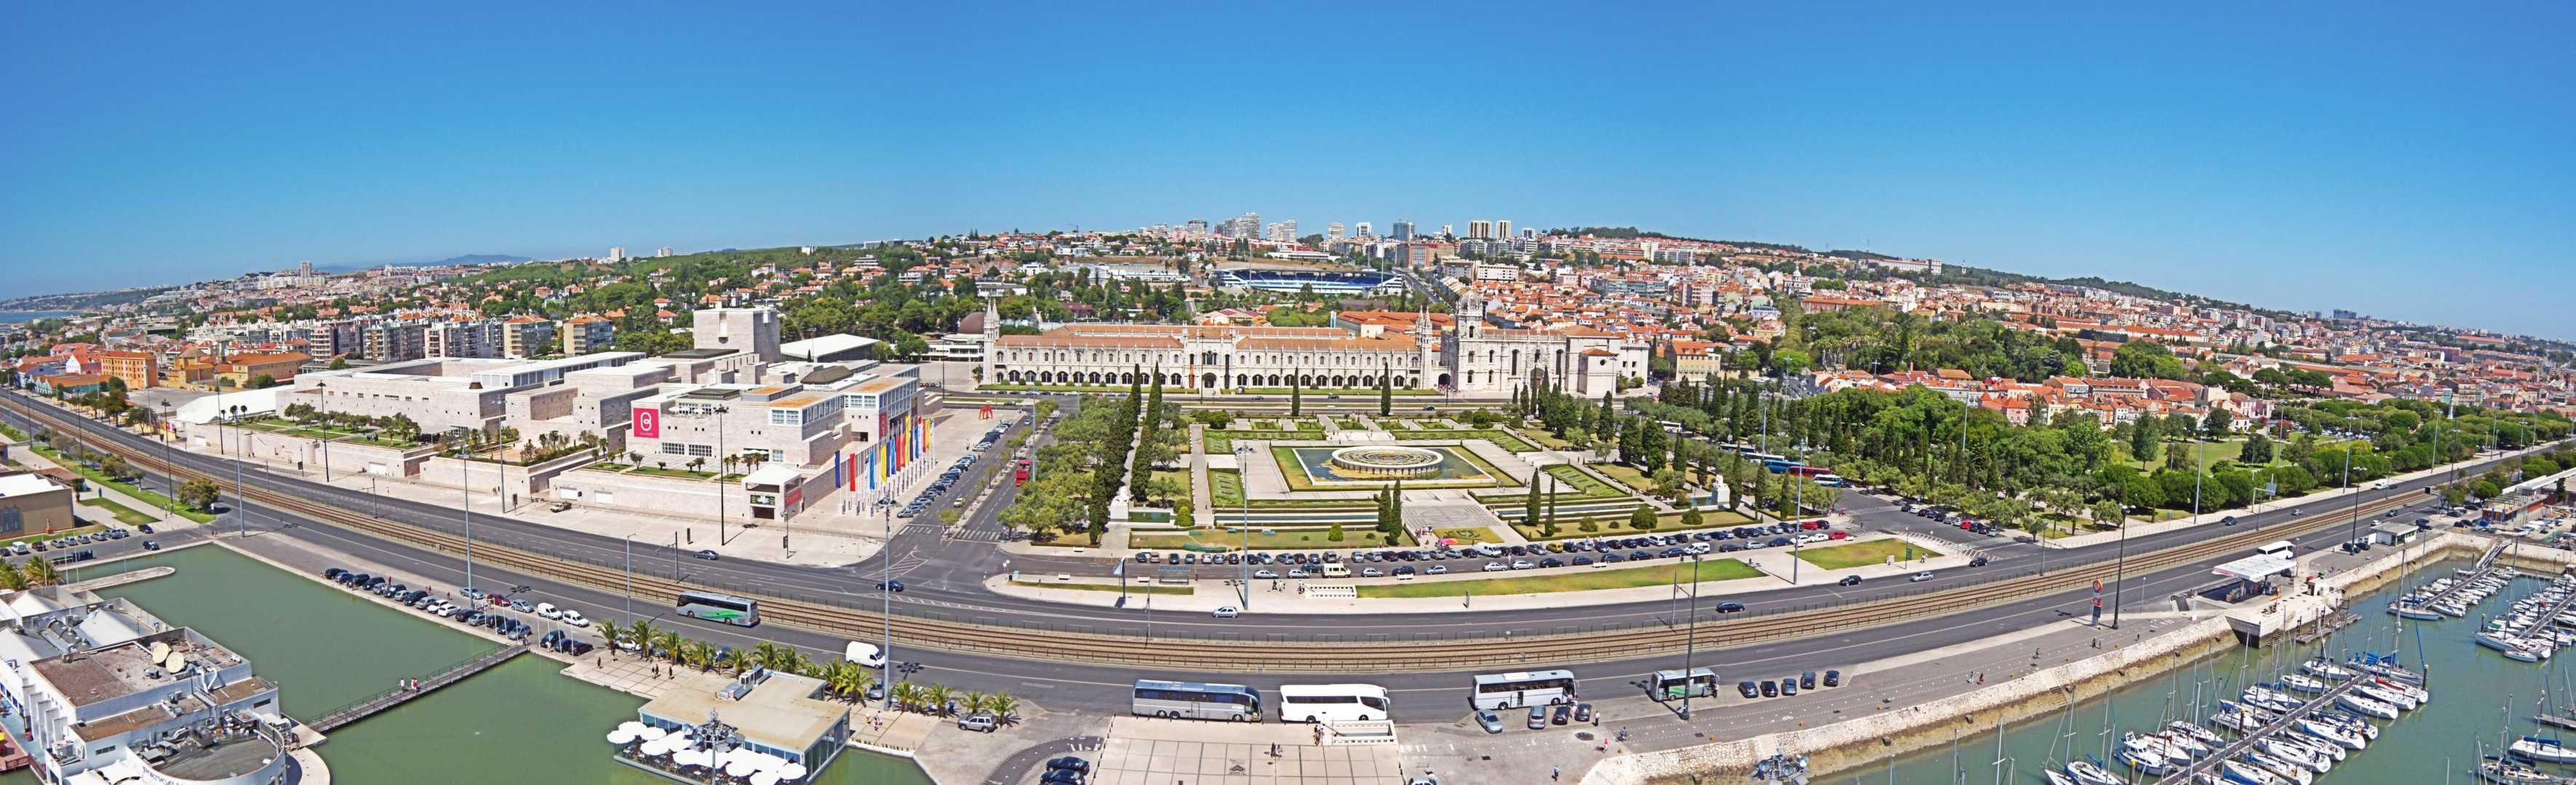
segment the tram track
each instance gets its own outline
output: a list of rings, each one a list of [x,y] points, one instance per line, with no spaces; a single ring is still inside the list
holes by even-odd
[[[1178,659],[1213,670],[1259,673],[1351,673],[1439,671],[1618,661],[1682,651],[1685,646],[1724,648],[1862,630],[2081,591],[2096,581],[2111,582],[2119,568],[2109,560],[2096,560],[2036,573],[1876,600],[1717,618],[1700,622],[1696,631],[1672,622],[1587,630],[1505,631],[1482,635],[1381,633],[1344,634],[1325,640],[1265,640],[1210,634],[1148,636],[976,618],[976,610],[893,613],[890,622],[896,639],[904,645],[1042,661],[1167,667]],[[866,640],[884,634],[889,617],[862,605],[869,599],[853,594],[854,604],[732,587],[713,587],[477,540],[472,544],[476,561],[501,569],[611,593],[629,591],[668,606],[683,590],[714,588],[759,599],[767,621],[852,639]],[[466,551],[465,537],[315,501],[255,484],[242,485],[247,500],[313,520],[450,556]],[[2136,577],[2336,525],[2340,515],[2321,514],[2313,518],[2258,527],[2127,557],[2125,570]],[[105,450],[151,472],[218,480],[223,479],[111,440],[101,440]],[[23,415],[61,429],[76,429],[67,413],[13,399],[0,399]],[[2339,513],[2366,517],[2414,500],[2406,493],[2359,500],[2359,510]],[[789,591],[823,588],[799,581]]]

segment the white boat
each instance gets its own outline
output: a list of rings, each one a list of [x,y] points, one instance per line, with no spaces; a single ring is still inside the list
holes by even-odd
[[[2122,735],[2123,749],[2143,757],[2160,761],[2168,765],[2186,765],[2191,762],[2192,756],[2171,746],[2162,737],[2132,732]]]
[[[2301,668],[2304,672],[2321,677],[2340,680],[2351,676],[2352,672],[2336,664],[2331,660],[2321,656],[2302,662]]]
[[[2304,746],[2287,741],[2285,736],[2259,740],[2257,746],[2272,757],[2301,767],[2315,774],[2327,773],[2333,762]]]
[[[2184,735],[2198,741],[2206,747],[2212,749],[2224,746],[2226,742],[2219,736],[2186,720],[2173,720],[2168,722],[2167,727],[2170,731]]]
[[[2557,739],[2532,736],[2527,736],[2508,744],[2507,751],[2516,757],[2535,761],[2557,763],[2576,763],[2576,749],[2565,748]]]
[[[2480,778],[2498,785],[2556,785],[2562,781],[2557,778],[2510,760],[2489,756],[2480,763],[2477,772]]]
[[[2068,775],[2056,770],[2042,770],[2051,785],[2078,785],[2075,779]]]
[[[2124,748],[2114,752],[2114,757],[2133,770],[2148,775],[2161,777],[2172,772],[2172,765],[2170,761],[2155,753],[2143,753],[2131,748]]]
[[[2295,723],[2298,728],[2310,735],[2352,750],[2360,750],[2365,748],[2367,742],[2358,735],[2344,728],[2312,718],[2302,718]]]
[[[2326,690],[2328,686],[2325,682],[2309,676],[2298,674],[2285,674],[2282,678],[2282,684],[2289,690],[2311,694],[2320,693]]]
[[[2380,730],[2378,726],[2365,721],[2357,715],[2339,710],[2318,711],[2314,716],[2331,723],[2357,735],[2367,741],[2376,741],[2380,735]]]
[[[2423,687],[2398,681],[2383,677],[2374,677],[2372,683],[2381,688],[2403,694],[2415,700],[2420,704],[2429,703],[2429,691]]]
[[[2302,733],[2284,733],[2273,736],[2271,740],[2278,744],[2305,750],[2321,762],[2330,765],[2344,761],[2349,751],[2340,746]]]
[[[2227,710],[2214,713],[2210,718],[2211,723],[2241,733],[2250,733],[2260,729],[2265,724],[2250,718],[2235,710]]]
[[[2238,785],[2281,785],[2280,779],[2256,767],[2233,760],[2219,762],[2223,777],[2226,782]]]
[[[2384,719],[2396,719],[2400,714],[2394,706],[2356,693],[2347,692],[2335,697],[2338,705],[2364,715]]]
[[[2104,770],[2096,761],[2072,761],[2066,765],[2066,771],[2084,785],[2123,785],[2122,780]]]
[[[2307,769],[2278,759],[2262,753],[2249,751],[2239,755],[2241,759],[2296,785],[2313,785],[2314,773]]]
[[[2176,731],[2168,731],[2157,735],[2168,747],[2183,753],[2193,760],[2204,757],[2215,751],[2216,747],[2205,744],[2194,738]]]
[[[2401,710],[2414,710],[2421,705],[2411,697],[2370,684],[2356,685],[2353,692],[2395,707]]]

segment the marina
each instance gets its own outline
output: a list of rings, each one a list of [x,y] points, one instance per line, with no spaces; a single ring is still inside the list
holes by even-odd
[[[260,674],[279,683],[283,711],[300,719],[316,718],[368,700],[407,679],[417,679],[508,648],[389,608],[362,596],[332,588],[219,547],[200,547],[156,554],[66,576],[76,581],[159,566],[176,568],[170,576],[99,590],[101,596],[132,600],[173,623],[197,628],[258,664]],[[547,781],[641,785],[669,780],[612,761],[598,733],[634,718],[645,700],[563,676],[561,662],[537,656],[514,656],[330,731],[327,741],[311,748],[328,762],[333,781],[363,785],[424,782],[508,782]],[[829,785],[928,785],[932,781],[909,760],[853,749],[803,781]],[[34,777],[21,770],[0,776],[0,784],[34,783]]]
[[[2553,761],[2558,727],[2576,730],[2576,705],[2566,669],[2546,665],[2537,670],[2497,656],[2475,641],[2485,622],[2473,616],[2417,620],[2392,614],[2372,616],[2309,644],[2287,634],[2266,649],[2236,648],[2110,692],[2081,694],[2062,712],[2003,729],[1963,729],[1950,745],[1833,775],[1831,782],[1872,783],[2042,782],[2058,785],[2158,782],[2242,784],[2508,782],[2517,785],[2563,785],[2576,781],[2576,764]],[[2508,568],[2485,558],[2487,571],[2467,559],[2418,567],[2416,580],[2401,579],[2350,600],[2351,607],[2378,607],[2447,578],[2443,591],[2465,598],[2470,575],[2502,576]],[[2518,571],[2488,596],[2520,602],[2546,602],[2558,585]]]

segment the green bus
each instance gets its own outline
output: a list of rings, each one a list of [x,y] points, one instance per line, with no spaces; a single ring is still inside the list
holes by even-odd
[[[743,626],[756,626],[759,622],[757,602],[751,599],[703,591],[686,591],[679,596],[676,609],[680,615]]]

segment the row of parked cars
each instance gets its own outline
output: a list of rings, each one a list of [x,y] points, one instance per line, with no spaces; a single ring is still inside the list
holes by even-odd
[[[1820,680],[1817,672],[1807,671],[1796,677],[1784,677],[1777,680],[1753,680],[1741,681],[1738,686],[1739,694],[1745,698],[1795,696],[1803,689],[1812,691],[1820,685],[1829,688],[1841,686],[1841,676],[1838,670],[1826,670]]]
[[[514,641],[523,640],[535,632],[529,624],[500,612],[504,610],[532,613],[576,627],[587,627],[590,622],[577,611],[557,608],[551,604],[512,600],[505,595],[484,593],[471,588],[462,591],[468,603],[459,604],[437,595],[431,589],[410,587],[391,578],[332,567],[321,573],[325,579],[357,591],[367,592],[430,615],[492,630]],[[587,653],[591,645],[572,640],[559,630],[550,632],[541,644],[551,649],[576,654]],[[476,607],[477,603],[488,604],[491,608]]]
[[[953,485],[975,461],[975,456],[970,454],[957,460],[900,511],[899,517],[915,517],[925,510]],[[962,507],[965,501],[962,497],[954,502],[953,506]]]
[[[1617,562],[1789,545],[1847,539],[1850,533],[1831,528],[1821,520],[1604,539],[1575,539],[1516,545],[1487,544],[1456,549],[1367,550],[1349,553],[1348,565],[1506,557],[1540,557],[1536,562],[1523,559],[1488,563],[1486,571],[1591,565],[1597,561],[1583,553],[1600,553],[1599,562]],[[1147,551],[1132,556],[1139,564],[1287,565],[1289,578],[1307,577],[1299,567],[1346,563],[1342,552],[1159,553]],[[1372,568],[1355,571],[1362,576],[1377,576],[1383,572]],[[1415,574],[1407,567],[1397,567],[1394,575]],[[1435,565],[1430,574],[1446,573],[1446,567]],[[1572,556],[1568,559],[1548,558],[1550,554]],[[1260,577],[1279,577],[1275,574],[1256,574]]]
[[[72,546],[92,544],[125,539],[134,535],[136,531],[118,527],[109,527],[99,532],[59,537],[48,540],[23,541],[7,544],[6,551],[12,555],[24,556],[54,550],[70,550]],[[147,524],[139,527],[139,531],[144,534],[152,534],[155,530]],[[157,544],[150,544],[147,549],[158,550]]]

